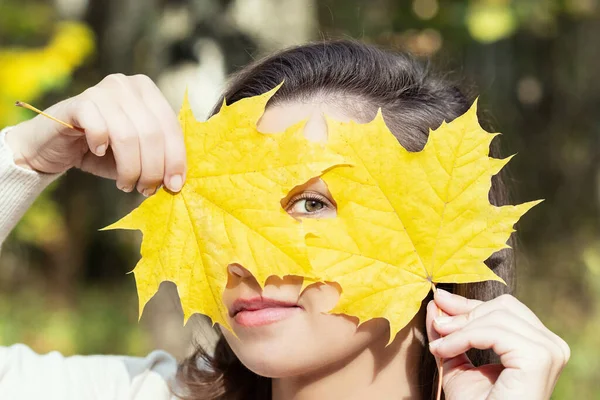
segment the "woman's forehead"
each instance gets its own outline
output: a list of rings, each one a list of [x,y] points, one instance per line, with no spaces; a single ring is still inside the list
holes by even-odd
[[[323,102],[314,101],[312,102],[301,102],[291,101],[268,107],[265,111],[257,126],[259,131],[265,133],[274,133],[281,132],[300,121],[307,120],[304,131],[304,134],[307,139],[315,141],[325,141],[327,138],[327,129],[324,114],[336,120],[346,122],[350,120],[350,116],[343,112],[340,107]]]

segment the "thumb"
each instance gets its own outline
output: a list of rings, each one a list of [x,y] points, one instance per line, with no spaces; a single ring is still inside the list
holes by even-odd
[[[443,367],[442,384],[445,392],[447,393],[449,389],[447,385],[455,376],[467,370],[473,369],[474,366],[466,354],[465,352],[455,357],[441,360]],[[436,360],[438,367],[440,366],[440,359],[435,353],[435,341],[440,338],[440,334],[436,331],[433,323],[435,318],[448,316],[442,310],[438,308],[433,300],[428,303],[426,318],[426,328],[430,349]]]

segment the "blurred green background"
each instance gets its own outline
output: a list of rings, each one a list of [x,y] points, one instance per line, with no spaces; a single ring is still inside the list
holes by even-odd
[[[555,399],[600,399],[600,78],[600,0],[368,0],[58,0],[50,1],[0,0],[0,127],[31,117],[31,113],[13,106],[16,99],[31,102],[42,109],[65,97],[76,95],[110,73],[144,73],[152,77],[177,109],[187,86],[196,116],[205,116],[224,85],[227,75],[260,55],[284,47],[323,37],[350,37],[412,52],[434,60],[438,66],[459,77],[480,95],[480,102],[496,131],[502,132],[503,155],[519,153],[510,164],[515,203],[540,198],[547,200],[524,217],[518,228],[520,241],[518,294],[552,330],[569,342],[573,356],[556,389]],[[140,236],[130,232],[97,232],[142,202],[140,195],[120,193],[113,183],[74,170],[69,172],[45,191],[4,244],[0,260],[0,345],[24,342],[40,352],[59,350],[66,354],[114,353],[143,354],[154,348],[164,348],[182,358],[190,349],[190,336],[208,334],[201,317],[194,317],[184,329],[178,300],[172,284],[163,284],[138,324],[135,285],[130,271],[137,262]]]

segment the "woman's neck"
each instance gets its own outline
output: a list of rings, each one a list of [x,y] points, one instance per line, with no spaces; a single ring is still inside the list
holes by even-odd
[[[273,400],[357,399],[420,399],[419,380],[420,361],[423,350],[423,335],[420,329],[424,324],[419,315],[407,327],[400,331],[393,342],[387,347],[387,335],[352,357],[306,375],[274,379],[272,384]]]

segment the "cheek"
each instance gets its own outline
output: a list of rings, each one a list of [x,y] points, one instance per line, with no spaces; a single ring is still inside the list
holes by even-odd
[[[334,307],[339,297],[339,293],[335,287],[327,285],[313,285],[305,290],[299,301],[305,311],[296,318],[277,323],[265,329],[247,330],[234,333],[222,329],[224,335],[236,355],[245,366],[259,375],[276,378],[307,374],[336,363],[364,350],[375,341],[382,340],[387,342],[388,323],[382,319],[369,321],[357,328],[356,319],[341,315],[323,314]]]
[[[307,287],[300,298],[298,302],[307,312],[308,314],[317,318],[332,316],[329,314],[323,314],[332,310],[339,300],[341,289],[336,283],[328,284],[318,283]]]

